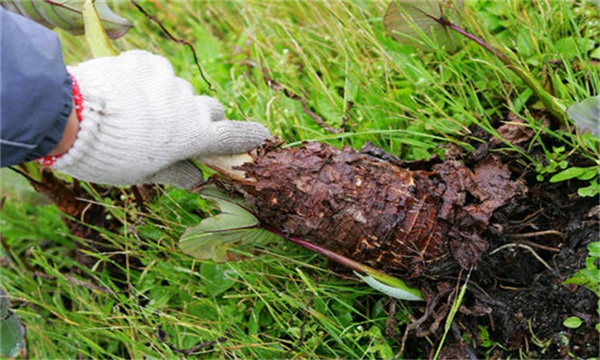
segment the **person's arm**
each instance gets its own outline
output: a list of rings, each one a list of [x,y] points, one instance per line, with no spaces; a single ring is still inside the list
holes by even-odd
[[[71,80],[62,57],[59,39],[54,32],[24,17],[6,11],[0,7],[0,75],[1,87],[0,120],[0,166],[5,167],[32,160],[46,155],[57,147],[63,137],[63,133],[72,110]]]
[[[226,120],[221,102],[211,97],[194,95],[191,84],[176,76],[169,61],[163,57],[139,50],[127,51],[118,56],[90,60],[64,70],[57,37],[48,35],[46,28],[39,29],[27,20],[2,11],[3,20],[2,53],[2,117],[1,121],[2,167],[42,157],[44,165],[86,181],[115,185],[150,183],[170,184],[182,188],[190,188],[202,182],[202,173],[186,159],[214,154],[223,155],[245,152],[259,145],[270,134],[263,124]],[[20,37],[28,50],[18,50],[17,41],[5,39],[14,36]]]
[[[71,113],[67,120],[66,126],[65,126],[61,140],[59,142],[46,156],[57,156],[66,153],[73,145],[77,137],[79,130],[79,121],[74,107]]]

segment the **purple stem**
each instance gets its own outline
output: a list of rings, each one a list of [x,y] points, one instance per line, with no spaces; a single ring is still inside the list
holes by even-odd
[[[58,2],[50,0],[44,0],[44,2],[50,4],[48,5],[56,6],[72,11],[80,14],[82,13],[81,11],[74,8],[65,4]]]
[[[425,12],[420,9],[416,9],[426,16],[435,21],[441,25],[449,28],[467,38],[473,41],[497,57],[504,63],[507,65],[511,65],[509,59],[502,53],[496,49],[491,46],[482,39],[468,32],[444,18],[443,12],[439,18],[431,15]]]
[[[366,265],[360,263],[349,258],[302,239],[288,235],[277,229],[261,223],[261,227],[277,235],[282,237],[307,249],[322,255],[340,264],[363,274],[375,273],[383,275],[380,271],[373,269]]]

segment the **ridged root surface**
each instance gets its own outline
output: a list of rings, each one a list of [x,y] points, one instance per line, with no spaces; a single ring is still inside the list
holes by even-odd
[[[492,160],[482,162],[482,166],[501,172],[499,183],[486,190],[478,183],[488,171],[473,172],[457,162],[445,162],[437,165],[429,172],[407,170],[387,161],[346,148],[340,150],[326,144],[311,142],[296,148],[267,148],[258,152],[251,162],[241,166],[247,177],[257,181],[240,185],[248,203],[263,222],[287,235],[304,239],[388,273],[409,278],[419,277],[427,272],[428,264],[450,252],[461,266],[466,267],[475,264],[488,244],[478,236],[485,229],[492,211],[514,195],[514,191],[494,199],[501,192],[493,190],[498,186],[516,190],[516,186],[509,179],[508,171]],[[466,203],[467,193],[473,204]]]

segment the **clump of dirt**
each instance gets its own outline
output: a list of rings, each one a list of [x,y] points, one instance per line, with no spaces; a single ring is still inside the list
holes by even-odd
[[[585,267],[585,260],[588,254],[587,245],[599,239],[598,218],[589,216],[589,211],[599,204],[597,198],[583,199],[575,196],[578,184],[560,184],[538,183],[530,187],[530,195],[517,203],[498,212],[497,218],[504,220],[507,231],[520,230],[512,235],[490,234],[491,249],[478,265],[478,279],[492,301],[490,319],[481,319],[488,327],[493,329],[492,338],[499,343],[509,345],[508,352],[517,355],[519,349],[527,349],[528,356],[538,358],[558,358],[569,356],[588,358],[597,356],[599,347],[599,335],[593,326],[600,321],[597,315],[597,299],[594,293],[582,287],[562,285],[565,280],[572,276],[575,271]],[[571,316],[578,316],[585,320],[583,325],[576,329],[565,328],[562,321]],[[528,234],[532,237],[513,236]]]
[[[578,270],[584,268],[588,252],[587,245],[600,239],[599,197],[583,198],[577,196],[577,188],[586,185],[576,181],[553,183],[538,181],[534,172],[527,168],[516,154],[496,151],[499,160],[511,169],[511,178],[520,180],[526,191],[495,211],[482,237],[489,242],[489,247],[477,263],[471,275],[469,289],[453,325],[450,340],[441,355],[448,357],[519,357],[524,353],[531,358],[596,358],[600,347],[599,336],[595,326],[600,320],[597,314],[598,300],[595,294],[586,288],[562,284]],[[429,342],[421,340],[420,336],[427,335],[439,338],[439,318],[448,314],[449,301],[440,301],[420,311],[431,316],[411,328],[405,356],[422,354],[423,349],[433,350]],[[469,166],[476,164],[500,143],[480,129],[472,129],[475,138],[489,140],[469,155],[451,147],[447,152],[464,161]],[[505,134],[514,145],[528,141],[532,135],[520,129],[518,122],[510,119],[512,124],[499,126],[498,131]],[[457,273],[446,281],[426,285],[430,293],[446,294],[438,290],[456,286]],[[577,316],[585,321],[576,330],[565,327],[562,321],[571,316]],[[575,157],[570,160],[578,166],[590,166],[582,159]],[[489,330],[489,339],[482,339],[478,326]],[[466,343],[462,334],[470,334],[471,341]],[[533,147],[531,155],[536,156],[535,152],[541,150]]]
[[[526,351],[527,356],[536,358],[597,357],[600,346],[598,333],[594,327],[600,320],[597,313],[598,299],[593,292],[585,288],[571,285],[566,286],[562,283],[585,265],[585,260],[588,255],[588,243],[600,240],[600,220],[596,210],[600,203],[600,197],[582,198],[577,195],[577,189],[586,184],[576,181],[553,183],[537,181],[535,173],[525,166],[518,156],[508,153],[502,153],[502,161],[510,167],[514,177],[519,177],[528,189],[527,196],[518,198],[496,211],[485,236],[490,242],[490,249],[482,258],[473,277],[475,282],[486,292],[491,312],[487,318],[481,317],[477,323],[491,329],[491,339],[508,346],[501,356],[518,356],[519,349]],[[518,121],[509,116],[509,122],[498,127],[499,133],[504,133],[513,144],[525,143],[531,139],[531,134],[523,130]],[[563,325],[563,321],[570,316],[578,316],[585,321],[578,329],[569,329]],[[569,159],[574,166],[591,166],[585,160],[575,155]],[[530,149],[530,155],[543,158],[540,147]],[[488,139],[491,148],[499,144],[498,139]],[[490,137],[477,129],[479,138]]]

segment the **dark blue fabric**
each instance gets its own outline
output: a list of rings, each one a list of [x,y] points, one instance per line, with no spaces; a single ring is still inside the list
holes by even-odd
[[[68,118],[72,109],[72,84],[62,57],[59,39],[55,33],[25,17],[8,12],[0,7],[0,77],[1,87],[0,110],[0,166],[4,167],[35,159],[47,155],[60,141]]]

